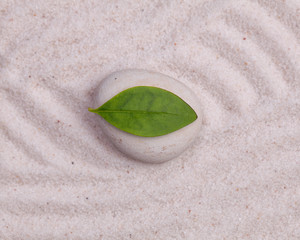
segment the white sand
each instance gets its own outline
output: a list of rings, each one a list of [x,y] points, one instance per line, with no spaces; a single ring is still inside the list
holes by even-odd
[[[300,2],[296,0],[256,0],[135,1],[44,1],[40,0],[24,1],[0,0],[0,234],[0,239],[229,239],[300,239],[300,30]],[[97,123],[97,116],[88,112],[87,108],[92,106],[93,93],[100,80],[112,72],[129,68],[140,68],[160,72],[174,77],[194,90],[203,104],[205,123],[203,134],[189,150],[175,160],[159,165],[144,164],[130,160],[117,151],[106,139]]]

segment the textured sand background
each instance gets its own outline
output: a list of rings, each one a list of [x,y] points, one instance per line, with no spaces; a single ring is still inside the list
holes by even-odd
[[[213,0],[177,1],[173,0],[121,1],[46,1],[38,0],[26,1],[0,0],[0,235],[0,239],[226,239],[300,239],[300,29],[300,0]],[[115,71],[129,68],[140,68],[160,72],[174,77],[194,90],[203,104],[204,118],[204,130],[193,146],[178,158],[165,164],[153,165],[138,163],[123,156],[107,141],[97,122],[97,116],[87,112],[87,108],[92,106],[93,93],[102,78]]]

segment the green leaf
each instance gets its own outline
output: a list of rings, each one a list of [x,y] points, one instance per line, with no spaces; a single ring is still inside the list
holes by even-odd
[[[166,90],[159,88],[147,86],[138,86],[136,87],[130,88],[121,92],[96,109],[89,108],[89,111],[98,114],[111,124],[116,127],[124,131],[138,136],[149,137],[161,136],[175,131],[188,125],[197,119],[197,115],[193,109],[184,101],[176,95]]]

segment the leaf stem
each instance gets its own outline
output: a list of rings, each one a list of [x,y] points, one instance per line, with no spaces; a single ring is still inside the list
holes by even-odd
[[[88,108],[88,111],[95,113],[97,113],[97,109]]]

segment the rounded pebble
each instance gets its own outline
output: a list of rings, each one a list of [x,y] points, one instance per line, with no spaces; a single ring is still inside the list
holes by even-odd
[[[123,70],[110,75],[101,82],[96,95],[95,104],[97,108],[116,95],[126,89],[137,86],[151,86],[161,88],[172,92],[178,96],[191,106],[197,114],[198,118],[192,123],[174,132],[158,137],[142,137],[130,134],[115,127],[99,116],[101,127],[105,134],[118,149],[130,158],[144,162],[153,163],[162,163],[178,156],[190,146],[199,133],[202,127],[202,113],[199,101],[196,95],[184,84],[168,76],[159,73],[142,70]]]

